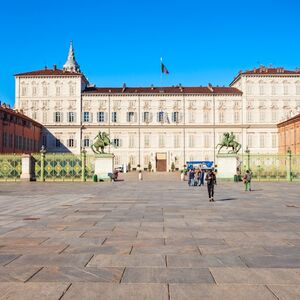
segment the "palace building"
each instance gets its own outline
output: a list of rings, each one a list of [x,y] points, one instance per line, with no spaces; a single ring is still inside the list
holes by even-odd
[[[248,147],[252,153],[278,153],[277,123],[298,111],[300,107],[300,71],[261,66],[257,69],[241,71],[227,87],[211,86],[213,85],[188,87],[180,85],[165,87],[154,86],[144,87],[128,87],[124,84],[120,87],[97,87],[89,83],[76,61],[73,47],[71,43],[67,60],[62,69],[55,67],[15,75],[16,81],[16,95],[15,108],[23,110],[25,114],[45,126],[42,137],[42,142],[49,152],[67,152],[80,153],[82,147],[91,152],[90,146],[99,131],[108,132],[115,146],[108,149],[115,154],[115,165],[130,164],[133,168],[139,165],[146,169],[150,161],[155,171],[165,171],[170,169],[173,163],[177,169],[181,169],[187,160],[216,160],[217,153],[216,146],[222,138],[225,131],[233,132],[242,146],[242,152]]]

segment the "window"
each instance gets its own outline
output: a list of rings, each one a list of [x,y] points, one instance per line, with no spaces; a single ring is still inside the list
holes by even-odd
[[[210,138],[209,134],[205,134],[204,137],[204,148],[209,148],[210,146]]]
[[[4,132],[3,135],[3,146],[6,147],[8,146],[8,136],[6,132]]]
[[[178,134],[174,135],[174,148],[180,148],[180,136],[181,135]]]
[[[208,111],[204,111],[203,119],[204,123],[209,123],[210,121],[210,113]]]
[[[62,122],[62,115],[63,117],[62,112],[54,112],[54,122],[57,123]]]
[[[48,92],[47,87],[45,86],[43,86],[43,96],[47,96]]]
[[[43,135],[42,138],[42,146],[47,147],[47,135]]]
[[[100,122],[105,122],[105,112],[101,111],[99,112],[97,112],[97,122],[102,123]]]
[[[247,111],[247,122],[251,123],[253,121],[252,118],[252,111]]]
[[[165,136],[162,134],[160,134],[159,137],[159,146],[160,148],[164,148],[165,146]]]
[[[129,123],[135,122],[135,113],[133,112],[127,112],[127,122],[131,122]]]
[[[56,96],[60,96],[61,92],[60,86],[56,86]]]
[[[177,123],[179,122],[179,112],[173,112],[172,115],[172,122]]]
[[[249,83],[247,85],[247,94],[250,94],[251,96],[252,92],[252,85],[253,84]]]
[[[143,121],[146,122],[150,122],[150,113],[148,112],[144,112],[143,115]]]
[[[224,111],[220,111],[219,114],[219,123],[224,123],[225,121],[225,116],[223,115],[225,115]]]
[[[117,147],[121,147],[121,140],[118,138],[114,138],[113,140],[113,144]]]
[[[61,143],[60,139],[56,138],[55,141],[55,146],[56,148],[60,148],[61,147]]]
[[[22,96],[26,96],[27,94],[27,88],[23,86],[21,90],[21,94]]]
[[[158,112],[158,122],[164,122],[164,112]]]
[[[69,88],[69,92],[70,96],[73,96],[75,94],[75,90],[74,85],[70,85]]]
[[[112,117],[111,121],[114,123],[118,122],[117,121],[117,112],[112,112]]]
[[[75,112],[68,112],[68,121],[69,123],[73,123],[76,122],[75,117]]]
[[[194,148],[194,135],[189,135],[189,146],[190,148]]]
[[[300,85],[299,82],[296,86],[296,95],[300,95]]]
[[[68,139],[67,142],[68,147],[73,148],[71,147],[75,147],[75,141],[73,137],[72,137]]]
[[[135,146],[135,136],[131,134],[129,136],[129,142],[128,147],[130,148],[134,148]]]
[[[239,123],[240,121],[240,111],[234,111],[234,123]]]
[[[278,144],[277,146],[277,134],[276,133],[272,133],[272,148],[277,148]]]
[[[89,137],[85,136],[87,137],[84,137],[83,143],[84,147],[89,147],[90,145],[90,141]]]
[[[32,89],[32,95],[35,96],[36,96],[37,92],[37,90],[36,86],[33,86]]]
[[[289,91],[289,88],[287,83],[284,83],[284,95],[288,95]]]
[[[265,148],[265,134],[260,134],[260,148]]]
[[[88,112],[84,112],[83,115],[83,122],[90,122],[90,113]]]
[[[195,123],[195,112],[193,111],[189,111],[189,123]]]
[[[264,95],[265,92],[264,83],[261,82],[259,85],[259,93],[260,95]]]
[[[43,122],[44,124],[48,122],[48,113],[44,111],[43,114]]]
[[[277,110],[272,110],[272,122],[277,122],[278,120],[278,115]]]
[[[271,89],[271,93],[272,95],[276,95],[276,85],[274,84],[272,84]]]
[[[259,116],[260,122],[265,122],[266,111],[262,109],[259,111]]]
[[[249,148],[253,147],[253,134],[248,134],[247,137],[247,144]]]
[[[150,137],[147,133],[147,135],[144,135],[144,146],[145,148],[149,148],[150,146]]]

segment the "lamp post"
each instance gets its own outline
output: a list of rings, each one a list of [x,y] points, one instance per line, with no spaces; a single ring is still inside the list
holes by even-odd
[[[46,149],[43,144],[40,151],[41,157],[41,180],[42,182],[45,181],[44,175],[45,163],[45,159]]]
[[[292,166],[291,162],[292,158],[292,152],[290,147],[288,147],[287,154],[287,179],[288,181],[292,181]]]
[[[250,170],[250,150],[247,145],[245,152],[247,156],[247,169]]]

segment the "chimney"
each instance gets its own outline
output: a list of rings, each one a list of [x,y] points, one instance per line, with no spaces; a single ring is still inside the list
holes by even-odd
[[[212,92],[213,92],[213,88],[211,83],[208,83],[208,89]]]
[[[55,64],[54,63],[53,68],[54,71],[57,70],[57,65]]]

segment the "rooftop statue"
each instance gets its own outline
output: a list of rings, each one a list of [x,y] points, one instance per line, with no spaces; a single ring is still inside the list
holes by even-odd
[[[219,147],[218,153],[220,153],[221,149],[225,147],[227,148],[225,149],[232,148],[232,149],[227,152],[237,154],[241,148],[241,144],[236,141],[236,138],[232,131],[231,133],[227,132],[222,135],[224,136],[222,141],[215,147],[217,148]]]
[[[91,146],[92,151],[96,154],[105,154],[104,150],[106,146],[111,145],[113,145],[112,144],[108,135],[106,132],[102,132],[102,134],[101,135],[101,131],[99,131],[98,135],[95,137],[94,142]]]

